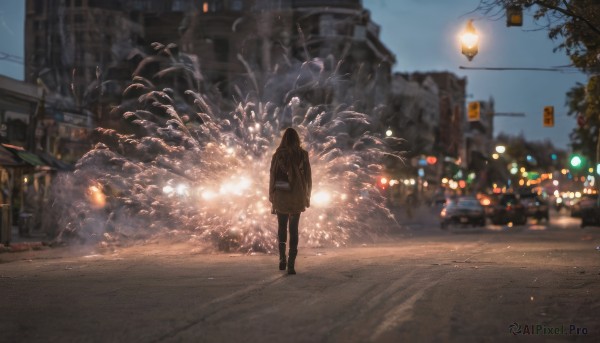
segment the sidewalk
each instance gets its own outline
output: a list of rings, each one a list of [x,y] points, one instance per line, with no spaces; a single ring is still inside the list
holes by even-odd
[[[0,244],[0,253],[7,252],[19,252],[33,250],[39,250],[44,248],[48,246],[48,238],[45,233],[33,231],[28,236],[24,236],[19,235],[18,227],[13,225],[10,239],[10,243],[8,245]]]

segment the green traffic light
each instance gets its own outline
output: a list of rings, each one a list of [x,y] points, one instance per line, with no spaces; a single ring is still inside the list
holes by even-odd
[[[582,166],[583,162],[582,158],[580,156],[576,155],[575,155],[571,157],[570,161],[570,165],[575,168],[578,168]]]

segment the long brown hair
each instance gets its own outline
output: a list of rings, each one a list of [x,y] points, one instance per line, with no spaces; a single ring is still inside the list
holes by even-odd
[[[284,165],[288,166],[292,163],[297,164],[301,161],[302,157],[302,149],[299,134],[294,128],[288,127],[285,131],[282,137],[279,147],[277,148],[277,152],[285,152],[284,156],[287,155],[286,162],[284,162]]]
[[[300,150],[301,148],[301,144],[299,135],[296,130],[290,127],[288,127],[285,131],[283,135],[279,146],[278,149],[288,149],[293,151]]]

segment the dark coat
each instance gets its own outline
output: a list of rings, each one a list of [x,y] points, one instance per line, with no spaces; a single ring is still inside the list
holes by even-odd
[[[301,149],[301,157],[294,162],[290,151],[286,149],[278,149],[273,155],[270,168],[269,195],[269,200],[272,204],[274,210],[280,213],[293,214],[304,212],[306,208],[310,207],[310,201],[312,186],[312,180],[311,169],[307,151]],[[292,189],[288,191],[278,190],[275,189],[275,181],[278,175],[286,175]]]

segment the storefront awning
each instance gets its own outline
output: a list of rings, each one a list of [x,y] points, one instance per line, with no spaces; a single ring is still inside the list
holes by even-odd
[[[32,153],[25,151],[17,151],[18,156],[22,159],[29,164],[33,166],[46,166],[47,164],[42,161],[39,157]]]
[[[16,146],[8,144],[2,144],[2,147],[12,153],[15,158],[23,162],[20,166],[35,166],[33,167],[42,166],[49,166],[44,162],[36,155],[32,153],[27,151],[23,148],[19,146]]]
[[[22,147],[8,144],[0,144],[0,166],[25,167],[41,167],[46,169],[50,168],[59,171],[70,171],[74,170],[74,166],[60,160],[46,152],[38,152],[34,153],[26,150]]]
[[[25,162],[13,153],[6,148],[0,145],[0,166],[5,167],[21,167],[26,166]]]

